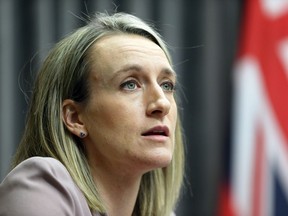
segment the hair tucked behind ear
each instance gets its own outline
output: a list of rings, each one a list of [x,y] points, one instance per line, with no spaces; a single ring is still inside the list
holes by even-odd
[[[71,99],[79,103],[85,104],[89,97],[89,86],[87,82],[90,69],[90,47],[101,38],[113,34],[135,34],[140,35],[149,39],[158,45],[165,53],[171,65],[172,65],[171,59],[167,48],[164,42],[156,31],[147,24],[135,16],[123,13],[117,13],[110,15],[100,13],[85,26],[79,29],[59,42],[51,51],[44,62],[37,76],[28,114],[25,130],[14,160],[13,167],[29,157],[36,156],[53,157],[62,162],[67,169],[78,186],[85,196],[89,206],[92,210],[104,213],[106,208],[94,183],[86,157],[85,151],[80,143],[78,138],[71,134],[65,127],[62,121],[62,102],[66,99]],[[144,175],[141,181],[140,189],[133,215],[142,216],[152,215],[163,216],[170,215],[178,199],[183,178],[184,162],[184,154],[181,127],[179,119],[177,125],[174,153],[172,161],[168,167],[151,171]]]

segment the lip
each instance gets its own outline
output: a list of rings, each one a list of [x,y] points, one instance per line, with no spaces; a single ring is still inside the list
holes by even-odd
[[[149,129],[148,130],[143,132],[141,135],[142,136],[149,138],[149,137],[152,138],[152,137],[156,138],[156,137],[160,138],[160,137],[164,138],[168,138],[169,136],[169,128],[167,126],[163,125],[159,125],[154,127],[153,127]]]

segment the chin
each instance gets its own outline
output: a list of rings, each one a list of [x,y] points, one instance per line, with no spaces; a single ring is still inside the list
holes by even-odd
[[[171,162],[172,160],[172,156],[173,156],[171,152],[161,152],[161,154],[158,153],[158,154],[152,156],[148,162],[149,167],[150,165],[150,170],[152,170],[154,169],[167,167]]]
[[[171,158],[161,161],[161,165],[160,163],[158,168],[163,168],[169,166],[172,160],[172,157],[169,157]]]
[[[169,148],[165,148],[161,147],[160,148],[156,148],[147,150],[148,151],[137,152],[137,154],[133,154],[129,161],[130,161],[129,164],[132,169],[133,170],[138,171],[143,174],[144,173],[160,168],[162,168],[166,167],[171,163],[173,155],[173,151]]]

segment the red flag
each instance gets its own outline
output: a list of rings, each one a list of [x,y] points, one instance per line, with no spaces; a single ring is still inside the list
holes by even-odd
[[[231,216],[269,216],[288,215],[288,0],[250,0],[245,3],[243,28],[240,38],[239,54],[235,65],[234,82],[233,133],[231,159],[231,173],[230,180],[226,194],[222,200],[220,215]],[[229,205],[229,211],[225,209]]]

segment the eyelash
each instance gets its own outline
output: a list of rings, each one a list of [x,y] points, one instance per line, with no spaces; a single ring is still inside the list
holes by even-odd
[[[128,85],[131,84],[135,84],[135,87],[140,87],[140,86],[136,80],[130,80],[126,81],[120,85],[120,88],[124,90],[129,90],[127,91],[135,90],[135,88],[132,89],[128,88]]]
[[[140,85],[136,80],[130,79],[132,80],[128,80],[121,84],[120,87],[121,89],[129,91],[132,91],[141,86]],[[175,89],[175,84],[171,81],[166,81],[160,84],[160,85],[163,90],[163,91],[168,92],[174,92],[176,88]],[[169,85],[169,89],[164,89],[163,85],[167,85],[167,84]],[[132,88],[131,88],[127,86],[131,84],[135,84],[136,85]]]
[[[160,86],[162,87],[163,91],[170,92],[174,92],[175,90],[175,84],[173,82],[169,81],[167,81],[163,82]],[[167,85],[169,85],[169,89],[166,90],[161,86],[165,85],[169,84]]]

